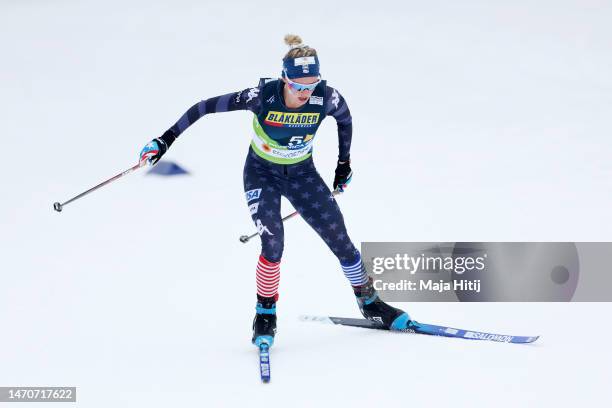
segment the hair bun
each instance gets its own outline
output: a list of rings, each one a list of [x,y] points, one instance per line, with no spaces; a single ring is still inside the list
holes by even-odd
[[[300,36],[292,34],[289,34],[285,35],[284,40],[285,44],[289,46],[292,49],[297,47],[302,46],[302,40]]]

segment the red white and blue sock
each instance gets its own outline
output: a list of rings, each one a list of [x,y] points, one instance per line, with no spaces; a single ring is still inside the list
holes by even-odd
[[[357,260],[350,264],[341,264],[344,274],[351,284],[353,287],[365,285],[368,281],[368,277],[360,256],[358,256]]]
[[[280,262],[270,262],[261,255],[260,255],[256,270],[257,294],[262,297],[278,299],[278,290],[280,278]]]

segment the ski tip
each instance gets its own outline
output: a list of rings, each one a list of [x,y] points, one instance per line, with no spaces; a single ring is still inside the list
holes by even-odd
[[[496,341],[502,341],[515,344],[529,344],[533,343],[538,340],[541,336],[508,336],[506,337],[511,337],[507,340],[493,340]]]
[[[260,375],[262,383],[266,383],[270,382],[271,373],[270,370],[269,347],[269,344],[265,343],[261,343],[259,346],[260,368]]]

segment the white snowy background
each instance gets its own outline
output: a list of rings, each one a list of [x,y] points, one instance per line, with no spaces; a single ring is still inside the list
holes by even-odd
[[[333,255],[301,219],[287,223],[279,303],[279,332],[272,353],[272,383],[260,384],[256,351],[250,342],[255,296],[254,270],[260,243],[240,244],[237,236],[253,231],[242,190],[242,168],[250,136],[250,112],[209,115],[192,126],[165,156],[190,170],[191,176],[166,178],[135,174],[66,207],[60,215],[52,210],[52,202],[66,199],[134,164],[141,146],[173,124],[186,109],[199,100],[255,85],[261,76],[278,76],[285,51],[283,34],[297,33],[320,53],[322,75],[347,98],[354,120],[352,156],[355,175],[348,192],[339,199],[353,241],[612,241],[612,124],[612,3],[593,0],[283,2],[1,0],[0,5],[0,188],[0,386],[78,386],[78,407],[373,406],[545,406],[610,405],[610,303],[399,303],[417,320],[512,334],[543,336],[531,346],[465,341],[327,326],[297,321],[300,313],[359,317],[353,295]],[[331,183],[337,152],[336,124],[330,117],[317,134],[315,161],[321,174]]]

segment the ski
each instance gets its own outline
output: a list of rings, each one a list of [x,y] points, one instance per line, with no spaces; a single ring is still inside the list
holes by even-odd
[[[262,382],[267,383],[270,381],[270,368],[269,351],[269,347],[267,343],[261,343],[259,347],[260,372]]]
[[[478,331],[468,330],[411,321],[407,329],[399,330],[396,332],[401,332],[421,334],[467,339],[472,340],[485,340],[510,343],[521,344],[531,343],[537,340],[540,336],[518,336],[497,334]],[[325,316],[313,316],[305,315],[300,317],[301,321],[310,321],[370,329],[385,330],[390,330],[376,322],[360,318],[349,318]]]

